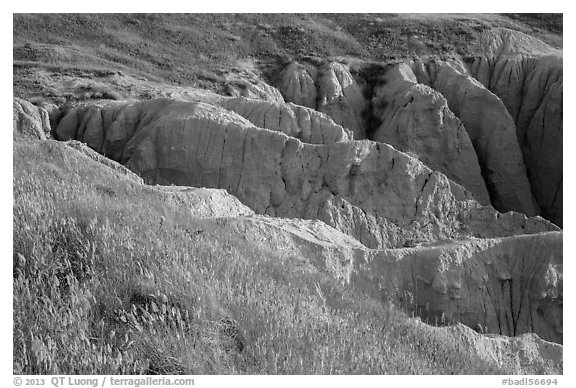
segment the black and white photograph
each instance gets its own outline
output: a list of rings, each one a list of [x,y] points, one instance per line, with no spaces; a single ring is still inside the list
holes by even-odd
[[[11,343],[12,370],[5,383],[15,386],[211,386],[209,375],[286,376],[497,375],[488,386],[525,385],[567,386],[563,382],[563,13],[328,13],[195,12],[191,4],[187,13],[12,13],[12,89],[13,109],[12,160],[12,224],[12,290]]]

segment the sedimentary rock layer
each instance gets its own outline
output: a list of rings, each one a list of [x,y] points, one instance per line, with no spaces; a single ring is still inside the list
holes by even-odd
[[[125,165],[151,183],[223,188],[233,194],[257,213],[283,217],[319,219],[353,237],[370,247],[390,247],[401,246],[414,239],[431,241],[462,236],[493,237],[558,229],[540,218],[528,219],[520,214],[510,213],[502,215],[490,208],[480,206],[469,193],[440,173],[432,171],[417,160],[385,144],[369,141],[352,141],[327,144],[308,144],[279,132],[259,128],[237,114],[212,105],[169,100],[153,100],[148,102],[81,105],[67,112],[55,131],[61,140],[79,139],[99,152]]]
[[[443,336],[448,335],[481,359],[499,366],[509,368],[519,374],[540,375],[563,373],[563,346],[559,344],[540,339],[536,334],[525,334],[515,337],[492,335],[483,335],[475,332],[468,327],[460,324],[442,327],[432,327],[415,320],[413,324],[418,326],[418,329],[428,333],[432,336],[438,335]]]
[[[557,224],[562,225],[562,98],[562,59],[558,52],[537,39],[512,31],[502,29],[489,32],[481,43],[478,57],[446,60],[425,59],[413,61],[411,65],[416,80],[405,70],[406,65],[391,65],[386,73],[377,83],[359,78],[358,85],[347,65],[335,62],[315,63],[292,63],[283,70],[278,86],[285,100],[326,113],[337,123],[353,131],[355,139],[371,139],[389,143],[402,150],[414,152],[430,167],[444,173],[473,192],[481,203],[490,203],[500,211],[518,211],[530,216],[541,214]],[[434,116],[430,109],[447,118],[453,112],[465,129],[474,148],[475,156],[466,150],[462,156],[455,150],[444,147],[444,152],[438,154],[432,145],[446,143],[447,138],[456,143],[463,137],[449,136],[439,130],[457,125],[440,124],[424,118]],[[477,158],[483,180],[479,180],[473,163],[467,164],[472,168],[468,173],[459,165],[458,156],[465,159]],[[369,127],[372,117],[384,122],[376,128]],[[442,98],[447,100],[449,110],[440,109]],[[416,103],[410,105],[410,97],[420,97]],[[383,98],[384,94],[389,99],[398,98],[396,104]],[[410,124],[418,130],[418,135],[409,130]],[[424,85],[432,87],[438,94],[425,89]],[[383,108],[383,102],[393,104],[387,109]],[[365,96],[371,94],[373,100],[369,103]],[[426,138],[420,146],[417,137]],[[405,82],[394,82],[399,75]],[[487,189],[490,198],[489,202],[483,186]],[[394,134],[394,127],[402,130]]]
[[[31,138],[46,139],[50,136],[51,129],[50,125],[50,121],[48,113],[45,109],[37,107],[29,102],[18,98],[13,98],[13,130],[14,136],[19,136]]]
[[[514,121],[500,99],[472,77],[460,71],[452,64],[444,61],[434,60],[425,64],[420,61],[414,62],[413,67],[419,82],[430,85],[445,97],[450,108],[463,123],[475,149],[486,185],[490,194],[492,205],[501,211],[518,211],[530,216],[539,214],[540,210],[532,195],[521,150],[517,139]]]
[[[562,214],[563,152],[563,55],[537,39],[518,32],[504,29],[498,29],[487,34],[479,50],[479,56],[467,58],[466,67],[468,71],[494,93],[499,96],[515,121],[518,140],[521,148],[534,195],[542,211],[543,216],[561,226],[563,221]]]
[[[267,102],[243,98],[223,99],[219,105],[242,116],[258,127],[278,131],[307,143],[320,144],[329,144],[344,141],[353,140],[353,134],[348,130],[337,124],[328,116],[315,110],[290,103]]]
[[[316,101],[318,92],[314,81],[317,72],[315,68],[307,68],[296,62],[292,62],[283,70],[279,85],[279,89],[285,100],[303,106],[310,108],[315,109],[317,105]]]
[[[283,71],[278,87],[285,100],[314,109],[327,114],[338,124],[352,131],[355,139],[366,139],[366,126],[364,121],[363,114],[367,106],[367,102],[360,87],[353,78],[348,67],[343,64],[335,62],[329,62],[316,67],[308,64],[304,65],[293,63],[287,66]]]
[[[375,88],[372,100],[373,113],[382,123],[372,136],[373,140],[389,144],[402,151],[410,153],[432,169],[443,173],[452,180],[459,183],[471,192],[476,200],[485,205],[490,204],[490,198],[483,179],[474,148],[464,127],[458,118],[451,112],[445,99],[440,93],[425,85],[418,83],[415,75],[407,64],[399,64],[390,67],[380,81],[380,85]]]
[[[562,289],[562,232],[533,234],[494,239],[472,239],[416,248],[378,251],[372,259],[363,264],[358,264],[358,270],[354,274],[359,285],[371,285],[373,291],[380,289],[384,297],[396,299],[409,310],[431,323],[446,324],[453,322],[461,322],[480,331],[514,336],[531,332],[537,333],[541,338],[556,342],[562,342]]]
[[[281,102],[285,102],[279,90],[255,77],[249,81],[238,81],[235,83],[228,83],[226,90],[227,94],[234,97],[242,97],[260,100],[262,101]]]

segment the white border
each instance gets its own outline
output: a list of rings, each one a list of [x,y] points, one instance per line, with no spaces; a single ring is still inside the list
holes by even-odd
[[[150,4],[104,0],[91,3],[65,0],[56,2],[24,1],[1,6],[5,10],[9,7],[9,12],[1,12],[3,48],[5,59],[2,63],[2,102],[0,106],[5,133],[12,133],[11,124],[12,72],[11,43],[7,42],[12,35],[12,13],[29,12],[207,12],[366,12],[374,13],[405,12],[455,12],[462,13],[485,12],[545,12],[564,13],[564,54],[566,63],[570,64],[573,56],[573,34],[575,19],[566,5],[559,1],[533,2],[509,2],[489,0],[474,3],[460,2],[456,5],[450,2],[427,1],[391,2],[358,0],[347,3],[336,1],[330,2],[326,1],[294,0],[280,4],[270,1],[251,1],[185,2],[163,1]],[[197,378],[196,386],[254,386],[259,387],[299,385],[303,387],[328,385],[338,387],[347,387],[357,385],[420,384],[449,387],[497,387],[503,377],[493,376],[347,376],[332,377],[311,376],[206,376]],[[12,386],[12,244],[12,141],[2,141],[0,156],[3,185],[1,207],[1,244],[3,256],[0,262],[2,306],[4,311],[1,319],[2,349],[0,356],[0,386]],[[574,309],[574,266],[571,255],[574,251],[573,233],[574,229],[574,205],[569,201],[574,190],[574,155],[567,146],[576,144],[574,137],[572,93],[564,94],[567,120],[564,126],[564,167],[566,199],[564,205],[564,229],[568,237],[565,241],[564,267],[564,294],[567,303],[564,307],[564,327],[568,329],[564,334],[564,376],[559,376],[560,386],[575,386],[568,381],[575,381],[576,370],[574,362],[574,335],[570,329],[574,323],[571,313]],[[569,70],[564,76],[565,90],[573,90],[574,82],[572,74]]]

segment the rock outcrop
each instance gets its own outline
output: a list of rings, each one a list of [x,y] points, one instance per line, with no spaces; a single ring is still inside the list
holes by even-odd
[[[316,67],[309,65],[305,66],[297,63],[292,63],[283,70],[278,87],[285,100],[320,111],[329,115],[338,124],[352,131],[355,139],[366,139],[366,126],[363,114],[367,106],[367,102],[360,87],[353,78],[348,67],[343,64],[335,62],[329,62]]]
[[[14,137],[20,136],[22,137],[40,139],[44,140],[50,137],[51,128],[50,125],[50,119],[47,111],[34,105],[29,102],[19,98],[13,98],[13,131]]]
[[[446,338],[446,336],[467,349],[470,353],[475,355],[480,359],[494,365],[512,370],[517,374],[540,375],[558,375],[563,373],[563,345],[543,340],[534,334],[525,334],[515,337],[486,334],[480,334],[461,324],[442,327],[429,326],[417,320],[413,320],[412,324],[433,337]]]
[[[294,137],[306,143],[319,144],[327,144],[352,140],[353,136],[350,131],[337,124],[328,116],[315,110],[290,103],[266,102],[243,98],[224,99],[217,105],[234,112],[245,118],[258,127],[281,132],[289,136]]]
[[[476,152],[485,182],[489,192],[492,204],[501,211],[518,211],[530,216],[539,214],[540,210],[532,195],[531,189],[519,144],[516,135],[515,123],[501,100],[472,77],[460,71],[450,63],[438,60],[433,60],[425,64],[420,61],[413,62],[414,72],[420,82],[431,86],[445,97],[450,108],[462,122],[468,133]]]
[[[561,226],[562,222],[563,140],[563,61],[561,53],[537,39],[521,33],[505,29],[497,29],[487,33],[479,46],[479,56],[467,58],[466,63],[467,70],[502,100],[515,122],[518,140],[522,151],[533,193],[542,211],[543,216]]]
[[[493,239],[472,239],[406,249],[376,251],[375,256],[363,263],[357,263],[357,268],[351,280],[358,287],[368,286],[373,294],[379,289],[383,298],[396,300],[408,310],[413,311],[424,320],[433,324],[446,324],[461,322],[472,328],[478,328],[483,332],[496,333],[511,336],[534,332],[544,339],[562,343],[562,286],[562,232],[551,232],[532,235],[524,235]]]
[[[229,83],[226,88],[226,93],[231,96],[236,97],[243,97],[265,101],[280,102],[285,102],[279,90],[256,78],[251,80],[251,82],[243,82]]]
[[[317,82],[318,86],[317,109],[333,118],[335,122],[352,131],[355,139],[366,139],[365,125],[362,115],[367,106],[367,102],[364,97],[361,89],[352,76],[348,67],[340,63],[334,62],[323,65],[320,69]]]
[[[315,68],[308,68],[296,62],[292,62],[282,71],[281,78],[278,86],[281,93],[285,100],[303,106],[314,109],[317,107],[317,89],[314,79],[316,78],[317,72]]]
[[[97,151],[123,164],[143,177],[149,183],[224,188],[257,213],[292,218],[319,219],[353,237],[370,247],[399,247],[414,239],[433,241],[461,236],[493,237],[558,229],[540,218],[527,219],[524,215],[511,213],[503,215],[472,200],[470,194],[438,172],[434,172],[415,159],[385,144],[369,141],[353,141],[328,144],[308,144],[279,132],[258,128],[241,116],[213,105],[161,99],[134,103],[114,102],[79,106],[68,111],[57,127],[56,134],[60,140],[76,139],[85,142]]]
[[[165,200],[174,204],[185,210],[189,211],[192,216],[199,218],[219,218],[223,217],[228,218],[247,216],[253,216],[254,212],[249,208],[243,204],[235,197],[226,192],[226,190],[220,189],[197,188],[182,186],[153,186]]]
[[[445,99],[440,93],[425,85],[418,83],[415,75],[407,64],[400,64],[389,67],[380,81],[380,85],[375,88],[372,100],[373,113],[382,123],[372,136],[373,140],[389,144],[402,151],[410,153],[432,169],[444,173],[447,177],[468,189],[481,204],[490,205],[489,195],[482,177],[476,154],[465,128],[457,117],[450,110]]]

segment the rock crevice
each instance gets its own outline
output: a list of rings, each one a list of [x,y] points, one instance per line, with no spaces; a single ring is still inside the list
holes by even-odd
[[[561,226],[563,222],[562,212],[563,140],[563,60],[561,52],[552,48],[540,41],[519,32],[503,29],[498,29],[487,34],[479,49],[479,56],[467,58],[462,66],[475,78],[500,98],[515,121],[517,136],[531,185],[532,192],[542,211],[543,216]]]

